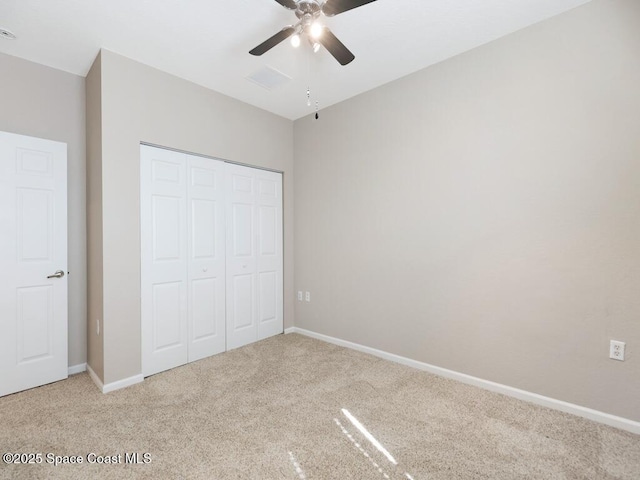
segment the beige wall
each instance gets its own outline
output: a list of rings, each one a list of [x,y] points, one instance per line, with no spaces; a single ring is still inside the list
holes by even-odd
[[[296,303],[296,326],[635,420],[640,420],[640,114],[640,2],[633,0],[598,0],[320,112],[318,122],[309,117],[295,121],[295,288],[312,292],[312,303]],[[608,360],[609,339],[627,341],[627,361]]]
[[[101,73],[101,54],[99,54],[86,78],[86,113],[87,145],[87,264],[88,268],[87,301],[88,312],[87,319],[88,364],[100,379],[104,379],[104,346],[102,333],[103,329],[103,249],[102,210],[102,121],[101,94],[102,90]],[[98,322],[100,326],[100,334],[98,330]]]
[[[69,366],[86,363],[86,242],[85,197],[85,85],[84,78],[0,53],[0,130],[18,134],[65,142],[68,147],[68,269],[70,273],[68,278],[69,346]]]
[[[110,52],[104,50],[101,55],[102,107],[102,192],[104,336],[104,382],[109,384],[141,373],[140,300],[139,149],[140,141],[284,172],[284,270],[285,326],[293,325],[293,125],[290,121]]]

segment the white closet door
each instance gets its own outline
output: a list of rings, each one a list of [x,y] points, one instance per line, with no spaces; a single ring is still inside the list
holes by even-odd
[[[257,259],[258,329],[257,336],[258,340],[283,333],[283,268],[282,187],[282,174],[267,171],[255,170],[257,225]]]
[[[190,362],[226,351],[225,320],[225,214],[224,210],[225,194],[225,162],[195,156],[187,155],[188,169],[188,239],[189,243],[188,280],[189,301],[188,306],[188,316],[189,320],[188,333],[189,342],[188,351],[188,358]]]
[[[281,333],[283,326],[282,175],[196,156],[145,146],[141,146],[141,255],[142,359],[143,375],[147,376]]]
[[[242,166],[227,164],[227,337],[227,349],[233,349],[279,333],[283,332],[282,297],[282,175],[272,172],[268,172]]]
[[[227,169],[227,255],[226,275],[227,285],[227,349],[232,349],[257,341],[257,333],[256,278],[257,265],[254,204],[256,200],[253,171],[246,167],[228,164]]]
[[[187,281],[187,224],[186,191],[187,181],[185,155],[170,151],[145,146],[141,146],[141,306],[142,362],[143,374],[147,376],[188,363]]]

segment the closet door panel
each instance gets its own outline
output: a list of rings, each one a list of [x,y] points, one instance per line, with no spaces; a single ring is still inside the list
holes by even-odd
[[[233,276],[233,302],[232,302],[234,314],[233,321],[233,330],[235,334],[241,334],[241,330],[254,329],[255,324],[254,319],[254,302],[251,300],[254,298],[253,285],[253,274],[237,274]],[[252,339],[255,336],[251,335]]]
[[[183,282],[177,282],[155,283],[152,287],[153,295],[152,299],[153,311],[153,349],[154,353],[159,353],[166,349],[170,349],[175,347],[179,348],[183,345],[181,320],[183,316],[182,309],[182,297],[184,288]]]
[[[259,285],[257,302],[259,310],[257,339],[260,340],[283,332],[283,280],[282,201],[282,175],[278,173],[256,170],[255,177],[257,188],[256,202],[257,220],[257,238],[258,244],[256,272]]]
[[[282,175],[253,168],[227,164],[227,178],[229,193],[227,200],[227,240],[228,244],[227,267],[227,349],[234,348],[283,332],[283,305],[282,223]]]
[[[187,249],[186,167],[184,154],[141,146],[141,323],[142,345],[142,367],[145,377],[186,363],[188,358],[187,319],[187,274],[186,269]]]
[[[219,302],[216,294],[217,288],[217,279],[213,278],[191,280],[190,316],[192,319],[192,342],[201,341],[214,336],[219,333],[219,329],[216,323],[216,307]]]
[[[263,272],[258,275],[259,287],[259,303],[260,307],[259,318],[260,326],[277,319],[277,284],[278,280],[276,272]]]
[[[225,195],[225,166],[223,162],[191,155],[187,155],[188,175],[188,222],[189,240],[188,263],[189,301],[188,315],[189,361],[193,361],[226,351],[225,321],[225,221],[224,203]]]
[[[242,166],[226,164],[227,180],[227,261],[226,266],[227,284],[227,349],[232,349],[257,341],[257,320],[255,276],[256,268],[255,202],[256,200],[254,175],[252,169]]]

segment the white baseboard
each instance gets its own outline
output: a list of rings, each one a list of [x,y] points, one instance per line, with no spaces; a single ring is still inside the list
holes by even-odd
[[[104,386],[102,382],[94,371],[91,367],[91,366],[87,364],[87,371],[90,377],[102,393]]]
[[[330,343],[376,356],[391,361],[461,382],[542,406],[568,413],[640,435],[640,422],[613,415],[523,390],[432,365],[362,345],[296,327],[292,327],[285,330],[285,334],[296,333]]]
[[[140,374],[130,377],[114,382],[104,385],[102,389],[103,393],[107,393],[111,392],[133,385],[143,382],[144,378],[143,374]]]
[[[87,370],[87,364],[85,363],[84,363],[68,367],[68,375],[72,375],[84,372]]]
[[[132,385],[143,382],[144,378],[142,374],[137,375],[114,382],[105,384],[101,381],[97,375],[89,365],[87,365],[87,371],[94,382],[98,387],[102,393],[109,393]]]

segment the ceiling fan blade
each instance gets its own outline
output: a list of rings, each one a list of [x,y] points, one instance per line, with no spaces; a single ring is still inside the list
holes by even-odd
[[[293,0],[276,0],[276,2],[288,9],[292,10],[296,10],[297,6],[295,1]]]
[[[327,16],[334,16],[344,12],[367,4],[377,0],[327,0],[325,4],[322,7],[322,12]]]
[[[322,34],[318,40],[340,64],[344,66],[353,61],[355,57],[339,39],[330,31],[328,27],[324,27]]]
[[[284,28],[279,32],[274,35],[259,45],[252,49],[249,53],[256,56],[259,56],[263,54],[292,35],[295,31],[295,27],[289,26]]]

